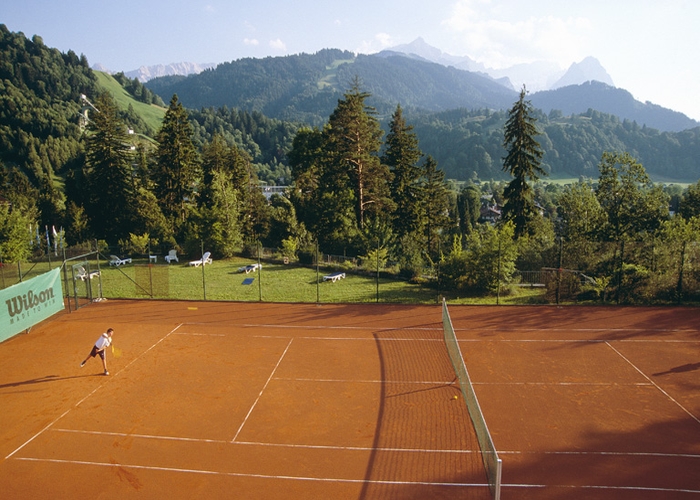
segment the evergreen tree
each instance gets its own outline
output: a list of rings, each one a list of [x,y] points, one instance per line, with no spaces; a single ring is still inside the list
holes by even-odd
[[[129,141],[128,130],[118,117],[118,107],[109,93],[102,93],[95,101],[96,111],[92,113],[87,129],[85,166],[86,176],[90,194],[86,208],[91,230],[95,237],[114,243],[123,238],[128,238],[134,218],[134,195],[132,183],[132,169],[133,153]]]
[[[435,160],[429,155],[423,165],[423,175],[424,183],[422,188],[423,194],[422,194],[424,218],[423,226],[424,228],[424,239],[427,243],[428,253],[432,258],[436,256],[439,258],[438,252],[442,235],[449,228],[450,222],[450,200],[448,190],[445,181],[445,176],[444,172],[438,169]]]
[[[540,165],[543,152],[535,138],[538,133],[530,101],[525,101],[526,91],[523,86],[519,99],[510,110],[505,126],[503,145],[507,152],[502,169],[514,177],[504,190],[505,204],[503,208],[503,216],[505,220],[513,220],[515,227],[515,238],[523,235],[526,231],[528,223],[537,213],[532,188],[527,181],[536,181],[546,173]]]
[[[156,152],[156,163],[151,177],[154,183],[154,191],[161,205],[164,214],[175,230],[185,221],[188,211],[188,204],[194,204],[195,186],[199,173],[199,158],[192,139],[193,130],[188,118],[187,112],[178,100],[177,95],[173,95],[163,121],[161,128],[156,137],[158,144]]]
[[[301,128],[293,139],[292,147],[288,155],[289,163],[292,173],[293,187],[290,191],[289,196],[295,206],[298,219],[313,233],[317,233],[317,227],[320,217],[318,198],[320,194],[320,178],[324,154],[323,141],[323,134],[319,129]]]
[[[418,140],[412,126],[407,125],[400,105],[398,105],[392,117],[385,143],[385,151],[381,159],[384,164],[388,166],[392,174],[391,193],[396,207],[394,211],[393,224],[394,232],[399,239],[420,229],[421,208],[420,189],[421,169],[418,163],[422,155],[418,145]]]
[[[460,230],[463,235],[468,235],[475,227],[480,217],[481,201],[481,194],[479,190],[474,184],[470,182],[460,192],[457,198]]]
[[[209,207],[213,204],[213,179],[217,173],[221,173],[228,172],[230,168],[229,163],[229,154],[228,147],[222,135],[216,133],[210,143],[203,144],[202,153],[202,183],[199,195],[199,200],[202,206]]]
[[[240,208],[236,190],[230,176],[225,169],[216,169],[213,174],[210,187],[210,206],[203,208],[204,220],[201,237],[214,254],[230,258],[240,246],[242,242],[241,231],[241,223],[239,215]]]
[[[387,167],[381,164],[378,154],[381,146],[382,131],[373,109],[365,105],[365,101],[371,94],[360,91],[359,84],[356,80],[354,85],[344,96],[330,117],[325,133],[325,145],[328,156],[322,176],[326,187],[339,193],[346,189],[352,193],[350,197],[343,195],[337,199],[353,202],[357,228],[361,230],[368,216],[385,215],[392,207],[389,189],[390,174]]]

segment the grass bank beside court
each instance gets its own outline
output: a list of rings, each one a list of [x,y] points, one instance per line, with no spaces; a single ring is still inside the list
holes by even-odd
[[[159,263],[149,265],[147,259],[135,259],[133,263],[117,268],[111,267],[104,261],[100,262],[102,294],[105,298],[144,298],[194,300],[249,301],[305,303],[370,303],[374,302],[426,304],[439,303],[439,296],[446,296],[451,303],[462,304],[496,304],[497,297],[458,297],[453,294],[438,290],[434,282],[429,284],[410,283],[404,280],[382,276],[377,280],[377,275],[351,272],[343,269],[346,277],[335,282],[323,281],[324,276],[340,269],[307,267],[294,264],[270,263],[262,262],[262,270],[247,274],[238,269],[255,261],[239,257],[217,260],[203,268],[189,266],[187,262],[169,264]],[[498,304],[522,304],[541,303],[542,290],[520,289],[517,294],[498,297]],[[96,282],[93,286],[93,295],[97,295]]]

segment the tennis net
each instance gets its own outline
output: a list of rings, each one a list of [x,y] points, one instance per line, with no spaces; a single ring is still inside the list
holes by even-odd
[[[442,315],[443,321],[444,338],[451,361],[472,421],[476,432],[492,496],[496,500],[500,500],[502,461],[499,457],[484,418],[458,344],[445,299],[443,299]]]

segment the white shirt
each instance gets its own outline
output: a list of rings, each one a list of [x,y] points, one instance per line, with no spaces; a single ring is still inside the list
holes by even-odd
[[[98,350],[102,350],[111,345],[111,340],[110,336],[106,333],[103,333],[98,339],[95,344]]]

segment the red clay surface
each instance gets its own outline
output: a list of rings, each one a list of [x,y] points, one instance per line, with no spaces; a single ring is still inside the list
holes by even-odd
[[[191,302],[106,301],[52,319],[0,345],[0,489],[2,498],[216,498],[489,499],[490,495],[472,426],[460,395],[443,341],[440,306],[358,305],[309,305]],[[503,462],[502,499],[637,499],[700,498],[700,310],[679,308],[591,308],[450,306],[450,312],[485,418]],[[100,333],[110,326],[115,329],[114,342],[124,353],[119,359],[108,356],[110,377],[102,376],[100,359],[91,359],[83,369],[78,366]]]
[[[424,307],[109,301],[58,316],[0,345],[0,489],[2,498],[169,498],[243,498],[247,499],[336,498],[444,498],[489,499],[490,495],[474,432],[457,386],[442,338],[441,308],[433,305]],[[78,366],[102,331],[114,327],[114,343],[124,354],[118,358],[108,357],[109,377],[103,376],[99,358],[91,359],[83,369]]]
[[[691,308],[475,307],[451,306],[450,313],[486,421],[503,462],[502,499],[671,499],[700,498],[700,310]]]

